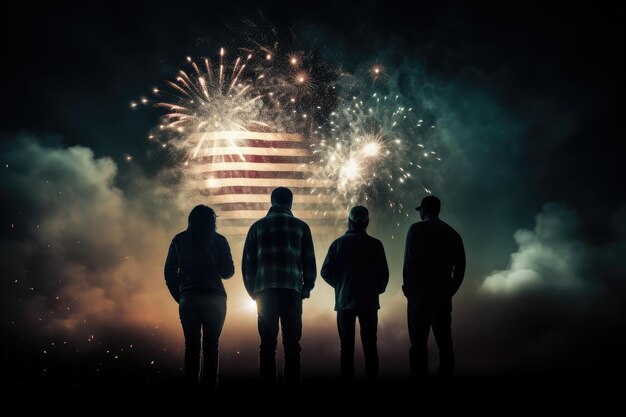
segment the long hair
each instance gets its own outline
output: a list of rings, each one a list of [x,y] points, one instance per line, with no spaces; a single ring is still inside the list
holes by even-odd
[[[195,242],[203,242],[209,240],[212,235],[216,230],[216,214],[213,209],[205,205],[196,205],[191,211],[188,218],[188,229],[191,233],[192,240]]]

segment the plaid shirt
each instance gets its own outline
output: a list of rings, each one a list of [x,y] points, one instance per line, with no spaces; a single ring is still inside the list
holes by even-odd
[[[293,216],[289,209],[281,205],[273,205],[266,216],[253,224],[248,233],[244,247],[242,263],[242,272],[245,286],[248,293],[253,297],[260,291],[270,288],[283,288],[295,290],[307,297],[314,286],[316,275],[316,264],[314,250],[310,228],[305,222]]]

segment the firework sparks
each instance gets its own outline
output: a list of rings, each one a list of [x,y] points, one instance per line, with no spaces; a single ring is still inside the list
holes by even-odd
[[[265,48],[241,51],[246,53],[230,61],[227,50],[221,47],[215,60],[205,58],[198,60],[187,56],[187,69],[181,69],[173,80],[167,81],[165,88],[159,89],[153,105],[167,111],[162,115],[158,133],[164,144],[170,144],[174,155],[185,155],[182,168],[184,190],[206,196],[206,201],[220,212],[222,230],[232,235],[244,235],[250,223],[263,214],[269,191],[278,186],[292,187],[295,195],[295,209],[300,217],[315,223],[322,229],[327,225],[317,217],[321,209],[328,208],[329,198],[319,192],[313,196],[309,193],[311,189],[323,191],[332,185],[329,179],[317,176],[313,165],[314,157],[308,143],[309,116],[313,110],[308,97],[313,85],[313,77],[303,54],[292,55],[278,54]]]
[[[265,47],[254,50],[243,50],[243,54],[230,60],[226,48],[220,48],[215,59],[186,57],[188,67],[178,71],[174,78],[165,82],[165,88],[153,87],[154,100],[143,97],[130,103],[131,109],[141,105],[152,105],[165,110],[158,128],[160,133],[158,137],[165,149],[165,143],[172,143],[172,150],[182,149],[188,160],[206,155],[205,132],[228,131],[276,132],[298,131],[293,125],[308,120],[308,111],[302,109],[301,99],[310,93],[313,84],[310,72],[302,67],[305,57],[301,54],[292,54],[283,59],[274,59],[275,55]],[[244,162],[244,154],[239,151],[239,143],[232,137],[227,145],[240,160]]]
[[[314,133],[317,140],[312,145],[314,154],[318,156],[319,171],[317,175],[330,180],[337,186],[333,188],[335,205],[346,209],[352,204],[378,201],[399,212],[404,213],[401,190],[405,186],[419,184],[421,166],[441,161],[436,152],[430,149],[432,134],[430,126],[422,126],[423,120],[417,118],[411,107],[405,107],[399,95],[391,96],[384,96],[374,93],[367,99],[355,97],[344,102],[331,114],[327,123],[319,125]],[[428,190],[422,183],[423,190]]]
[[[241,55],[230,60],[227,49],[220,48],[216,59],[186,57],[188,68],[179,70],[174,79],[166,82],[165,88],[153,88],[156,101],[143,97],[131,103],[131,107],[149,104],[165,109],[158,131],[166,136],[163,147],[170,144],[172,150],[183,150],[186,156],[184,163],[193,172],[203,172],[202,180],[192,187],[217,195],[224,189],[260,189],[281,182],[300,189],[299,193],[308,195],[306,205],[327,204],[323,213],[317,209],[311,211],[316,217],[345,212],[352,204],[369,204],[404,214],[404,190],[415,190],[416,185],[429,192],[423,172],[433,170],[442,159],[437,150],[435,127],[427,112],[413,111],[399,94],[362,93],[352,97],[343,97],[344,88],[335,89],[335,85],[326,85],[325,91],[331,91],[339,101],[332,112],[322,97],[319,102],[309,99],[314,86],[312,73],[306,62],[306,53],[283,54],[271,48],[245,49]],[[376,81],[386,77],[387,68],[377,63],[368,70],[371,79]],[[253,206],[257,209],[263,196],[255,195],[254,202],[246,202],[246,209]],[[190,161],[197,158],[204,160],[189,166]],[[232,205],[245,199],[232,197]],[[355,77],[347,74],[350,79],[361,85]],[[229,200],[222,196],[215,201]],[[305,108],[300,102],[309,102]]]
[[[385,77],[386,75],[386,67],[380,64],[374,64],[369,70],[370,77],[372,81],[378,81]]]

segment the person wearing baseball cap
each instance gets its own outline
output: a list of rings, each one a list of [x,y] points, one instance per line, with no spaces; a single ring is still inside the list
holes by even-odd
[[[365,378],[374,381],[378,376],[377,327],[379,303],[379,295],[385,291],[390,276],[383,246],[379,240],[367,234],[366,229],[369,223],[369,214],[367,208],[357,205],[350,210],[348,220],[348,230],[331,244],[321,270],[321,277],[335,289],[335,309],[337,313],[337,323],[341,346],[340,362],[342,379],[354,380],[354,372],[355,324],[358,317],[361,330],[361,337],[365,362]]]
[[[420,214],[422,221],[412,224],[409,229],[406,240],[403,274],[403,291],[408,301],[407,310],[410,344],[410,364],[411,376],[415,381],[427,377],[428,365],[428,352],[427,343],[431,327],[440,352],[439,377],[450,377],[454,375],[454,358],[451,327],[452,298],[459,288],[463,280],[466,266],[465,252],[461,236],[449,225],[440,219],[441,201],[431,194],[422,199],[420,206],[416,207]]]

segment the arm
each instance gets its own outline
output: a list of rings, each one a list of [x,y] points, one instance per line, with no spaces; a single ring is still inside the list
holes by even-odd
[[[180,282],[178,273],[179,267],[178,258],[174,242],[172,239],[168,252],[164,268],[164,273],[166,284],[170,293],[175,300],[179,303],[180,297],[180,293],[179,286]]]
[[[249,295],[253,298],[255,283],[257,264],[257,247],[254,235],[253,228],[250,228],[245,241],[242,259],[242,272],[244,285]]]
[[[218,240],[218,253],[219,253],[217,261],[218,272],[219,272],[221,278],[226,279],[231,278],[234,274],[234,265],[230,248],[228,242],[225,237],[220,235],[216,235]]]
[[[323,264],[320,273],[322,277],[331,287],[335,288],[335,273],[334,269],[335,265],[335,259],[336,245],[334,241],[329,248],[329,249]]]
[[[407,234],[405,245],[404,261],[403,270],[403,282],[402,289],[405,296],[407,295],[407,286],[411,280],[412,272],[412,256],[411,251],[413,236],[413,226],[411,226]]]
[[[465,271],[466,267],[466,260],[464,247],[463,242],[459,235],[458,240],[456,259],[452,275],[452,296],[457,292],[464,278]]]
[[[383,244],[379,241],[377,243],[376,259],[376,263],[378,283],[378,293],[380,294],[384,293],[389,280],[389,271]]]
[[[314,286],[317,272],[316,267],[316,263],[313,243],[310,229],[307,224],[304,232],[301,251],[303,270],[303,298],[307,298],[310,296],[310,292]]]

